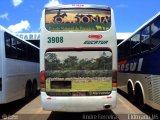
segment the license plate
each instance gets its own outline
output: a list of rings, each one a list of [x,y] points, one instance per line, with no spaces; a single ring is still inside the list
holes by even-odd
[[[51,89],[71,89],[71,81],[59,81],[53,80],[55,81],[51,81]]]

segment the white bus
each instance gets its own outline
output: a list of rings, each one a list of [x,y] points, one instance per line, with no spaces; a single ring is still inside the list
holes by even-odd
[[[38,88],[39,84],[39,48],[17,37],[6,29],[4,27],[0,26],[0,104],[3,104],[11,102],[20,99],[24,97],[28,98],[33,94],[35,94]]]
[[[40,60],[41,82],[41,96],[42,106],[45,110],[58,111],[76,112],[87,111],[96,111],[110,109],[115,108],[116,104],[116,97],[117,91],[116,87],[117,83],[116,79],[117,75],[117,44],[115,28],[114,15],[113,11],[110,7],[101,5],[95,5],[80,4],[76,5],[64,5],[56,6],[44,9],[42,14],[41,25],[40,50]]]
[[[127,39],[118,45],[118,66],[119,70],[118,75],[118,85],[120,89],[129,94],[129,98],[132,102],[136,102],[139,106],[139,107],[144,108],[144,105],[147,104],[155,109],[160,110],[160,61],[160,11],[159,13],[145,23],[139,28]]]

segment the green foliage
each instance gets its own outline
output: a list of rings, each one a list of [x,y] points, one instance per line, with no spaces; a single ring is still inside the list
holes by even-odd
[[[58,59],[56,54],[54,53],[46,53],[45,60],[45,67],[47,72],[47,76],[50,77],[64,78],[77,77],[107,77],[111,76],[112,64],[112,57],[108,57],[104,51],[101,56],[99,58],[95,59],[80,59],[76,56],[69,56],[62,62]]]
[[[76,78],[83,77],[111,77],[111,72],[112,74],[111,70],[56,70],[52,71],[47,71],[47,77],[56,78],[65,78],[78,77]]]
[[[46,23],[45,25],[47,29],[47,30],[52,31],[66,31],[70,30],[79,31],[103,31],[101,30],[105,31],[109,29],[111,25],[111,23],[101,23],[95,22],[97,23],[59,23],[61,24],[57,23]],[[97,27],[98,26],[100,27]]]
[[[50,86],[51,86],[49,81],[48,80],[46,85],[48,86],[46,86],[47,90],[48,91],[53,92],[51,91],[58,92],[75,92],[79,91],[77,92],[84,91],[91,91],[89,92],[94,91],[111,91],[112,89],[112,83],[110,79],[109,79],[104,81],[100,80],[91,80],[93,81],[82,80],[80,81],[72,80],[72,88],[70,89],[51,89]]]

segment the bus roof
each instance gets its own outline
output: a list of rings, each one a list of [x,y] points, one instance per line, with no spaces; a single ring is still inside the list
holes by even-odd
[[[117,45],[119,46],[125,42],[126,41],[133,36],[135,35],[133,34],[135,34],[144,27],[151,22],[160,15],[160,12],[159,12],[151,18],[142,25],[131,34],[128,38],[124,40],[119,44]]]
[[[89,4],[69,4],[67,5],[59,5],[46,7],[44,8],[48,10],[53,9],[57,9],[70,8],[94,8],[101,9],[105,9],[109,10],[111,8],[105,5],[101,5]]]
[[[24,42],[25,42],[38,49],[40,48],[31,43],[25,40],[24,40],[15,34],[16,33],[11,32],[7,29],[0,25],[0,31],[2,31],[6,32],[19,39]]]

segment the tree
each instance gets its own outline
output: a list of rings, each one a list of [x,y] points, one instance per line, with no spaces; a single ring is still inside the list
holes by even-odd
[[[95,59],[81,59],[78,64],[78,68],[76,69],[83,70],[91,70],[95,69]]]
[[[45,56],[45,62],[46,66],[45,64],[47,70],[59,69],[58,68],[60,64],[60,61],[57,57],[56,53],[46,53]]]
[[[100,57],[96,59],[96,69],[103,70],[107,69],[111,69],[111,67],[112,63],[111,65],[112,61],[111,62],[112,58],[108,56],[107,55],[105,52],[103,52]]]
[[[73,70],[76,69],[78,63],[78,59],[77,56],[67,56],[69,57],[65,59],[63,64],[64,66],[64,68]]]

